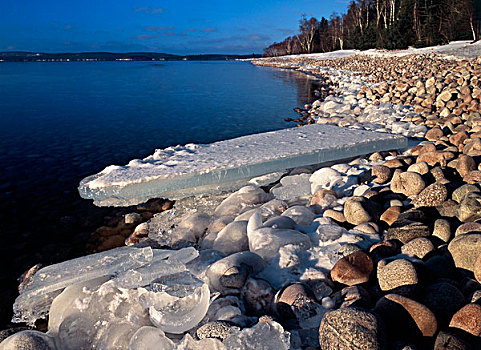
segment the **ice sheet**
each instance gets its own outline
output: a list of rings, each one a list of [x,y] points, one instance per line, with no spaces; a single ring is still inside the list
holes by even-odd
[[[403,137],[389,134],[341,128],[335,126],[315,124],[301,127],[245,136],[206,145],[197,145],[191,144],[158,150],[152,155],[142,160],[132,160],[127,166],[109,166],[101,172],[82,180],[79,187],[80,195],[84,198],[93,199],[95,204],[101,206],[126,206],[141,203],[151,198],[159,197],[177,199],[195,194],[235,189],[246,183],[250,178],[290,168],[356,156],[382,150],[407,147],[407,140]]]
[[[31,323],[37,319],[42,317],[47,313],[53,299],[67,286],[86,281],[103,276],[113,275],[125,271],[143,266],[150,263],[153,258],[153,253],[150,247],[142,248],[122,247],[100,253],[94,254],[45,267],[41,269],[34,275],[33,280],[21,293],[17,298],[14,304],[14,322],[24,322]]]

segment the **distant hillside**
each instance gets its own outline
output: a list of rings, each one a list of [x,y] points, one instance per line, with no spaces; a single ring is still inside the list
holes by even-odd
[[[231,55],[213,54],[191,55],[181,56],[162,53],[148,52],[135,52],[123,53],[101,52],[64,53],[41,53],[17,51],[0,52],[0,61],[9,62],[28,62],[73,61],[162,61],[166,60],[170,61],[189,60],[197,61],[198,60],[226,60],[252,58],[260,57],[260,55]]]

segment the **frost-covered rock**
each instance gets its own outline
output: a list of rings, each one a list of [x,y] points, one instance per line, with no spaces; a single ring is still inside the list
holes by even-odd
[[[266,261],[271,260],[278,252],[281,247],[291,244],[296,245],[305,250],[311,247],[311,241],[307,235],[296,230],[284,229],[277,229],[270,227],[263,227],[261,216],[256,212],[249,220],[247,231],[250,251],[255,253],[262,257]]]
[[[268,322],[259,322],[254,327],[243,329],[242,331],[230,333],[223,342],[227,349],[238,350],[245,350],[249,349],[256,350],[270,350],[274,349],[279,350],[290,349],[290,336],[289,332],[284,331],[283,327],[278,323],[274,321]]]

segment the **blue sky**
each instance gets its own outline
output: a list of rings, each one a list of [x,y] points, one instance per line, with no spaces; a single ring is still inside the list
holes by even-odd
[[[245,0],[241,1],[219,0],[172,0],[158,1],[140,0],[135,1],[127,0],[0,0],[0,51],[74,52],[85,51],[110,51],[114,52],[143,51],[163,52],[175,54],[228,53],[240,54],[261,53],[263,48],[296,32],[301,15],[329,18],[332,12],[346,12],[347,0],[324,1],[320,0]]]

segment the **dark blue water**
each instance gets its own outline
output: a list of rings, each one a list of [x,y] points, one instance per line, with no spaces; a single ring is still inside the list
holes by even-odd
[[[73,63],[0,63],[0,165],[2,169],[0,193],[14,196],[14,190],[33,185],[32,190],[39,185],[57,188],[62,184],[100,170],[108,164],[125,164],[129,159],[143,157],[152,153],[155,149],[177,144],[193,143],[206,143],[248,134],[292,126],[283,121],[284,117],[293,116],[292,108],[306,102],[309,79],[296,73],[256,67],[247,62],[173,62],[161,63],[139,62],[95,62]],[[61,191],[75,191],[74,187],[64,187]]]
[[[16,277],[28,267],[38,262],[50,263],[81,254],[93,223],[82,220],[97,209],[88,202],[79,198],[77,188],[79,181],[111,164],[126,164],[130,159],[146,157],[158,148],[187,143],[207,143],[243,135],[294,126],[285,122],[283,118],[296,116],[292,109],[313,99],[314,80],[295,72],[257,67],[245,62],[75,62],[49,63],[0,63],[0,241],[0,264],[13,267],[0,273],[0,285],[12,284],[12,276]],[[7,309],[12,298],[11,292],[8,296],[0,295],[0,299],[7,300]]]

